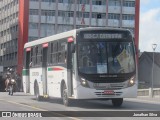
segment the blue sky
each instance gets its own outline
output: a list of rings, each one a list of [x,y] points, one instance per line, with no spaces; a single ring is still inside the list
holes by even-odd
[[[146,12],[150,9],[159,8],[160,6],[160,0],[140,0],[141,4],[141,12]]]
[[[156,43],[158,45],[156,49],[156,52],[160,52],[160,0],[140,0],[140,28],[139,45],[140,51],[153,51],[152,48],[152,44]]]

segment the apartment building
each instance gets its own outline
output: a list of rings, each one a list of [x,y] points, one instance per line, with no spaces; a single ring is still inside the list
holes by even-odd
[[[105,27],[105,26],[112,27],[127,28],[131,30],[135,36],[135,42],[138,47],[139,25],[139,8],[140,0],[0,0],[0,59],[0,65],[3,65],[5,69],[9,66],[15,67],[18,71],[20,73],[22,69],[23,65],[22,66],[23,60],[23,47],[26,42],[31,41],[48,36],[55,34],[73,29],[84,27],[100,26]]]

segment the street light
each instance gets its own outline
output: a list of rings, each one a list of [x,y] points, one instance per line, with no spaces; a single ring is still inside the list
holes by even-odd
[[[152,75],[151,88],[151,96],[153,99],[153,83],[154,79],[153,81],[154,77],[153,73],[154,71],[154,53],[157,46],[157,44],[152,44],[153,53],[153,57],[152,70]]]

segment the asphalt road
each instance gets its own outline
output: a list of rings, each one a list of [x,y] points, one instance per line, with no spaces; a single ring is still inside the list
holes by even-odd
[[[56,116],[59,118],[54,117],[54,119],[77,119],[75,120],[83,119],[87,119],[85,120],[92,119],[97,119],[99,117],[102,119],[106,119],[107,114],[108,114],[112,117],[107,118],[110,120],[114,118],[115,119],[119,120],[123,118],[123,120],[128,119],[125,117],[124,119],[123,117],[117,118],[116,117],[125,115],[126,113],[123,111],[127,111],[132,112],[128,114],[135,114],[131,111],[139,111],[137,112],[136,113],[140,114],[145,112],[150,113],[147,111],[150,111],[159,115],[160,115],[160,112],[157,113],[157,111],[160,111],[160,102],[155,103],[149,102],[140,101],[136,101],[129,99],[124,99],[124,103],[123,104],[120,108],[116,108],[112,106],[111,101],[90,100],[82,101],[74,101],[71,107],[66,107],[62,104],[62,100],[60,99],[51,99],[44,101],[39,101],[35,100],[35,97],[28,94],[25,94],[21,92],[14,93],[14,95],[13,96],[9,96],[7,92],[1,92],[0,95],[0,111],[13,111],[18,112],[33,111],[37,112],[47,111],[47,115],[52,116]],[[150,117],[145,117],[145,120],[152,120],[152,118]],[[52,119],[51,117],[47,117],[47,120]],[[158,117],[155,117],[154,120],[159,119]],[[68,115],[72,115],[69,118]],[[111,110],[113,113],[110,114]],[[136,118],[131,117],[134,118],[131,120],[133,120]],[[137,116],[136,120],[139,118]],[[99,116],[103,116],[104,117],[101,117]],[[63,113],[66,112],[66,114]],[[142,117],[141,120],[143,120]],[[78,112],[81,111],[83,112]],[[141,111],[143,112],[138,112]]]

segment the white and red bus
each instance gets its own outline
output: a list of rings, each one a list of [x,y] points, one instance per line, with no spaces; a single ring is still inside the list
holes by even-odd
[[[38,100],[43,97],[53,97],[62,98],[64,105],[68,106],[72,99],[101,99],[112,100],[113,106],[121,106],[123,102],[123,98],[131,98],[137,96],[137,74],[136,55],[134,42],[133,37],[130,31],[125,29],[114,28],[96,27],[85,28],[77,29],[62,33],[47,37],[41,39],[26,43],[24,47],[24,56],[23,79],[23,87],[25,93],[30,93],[31,95],[35,95]]]

